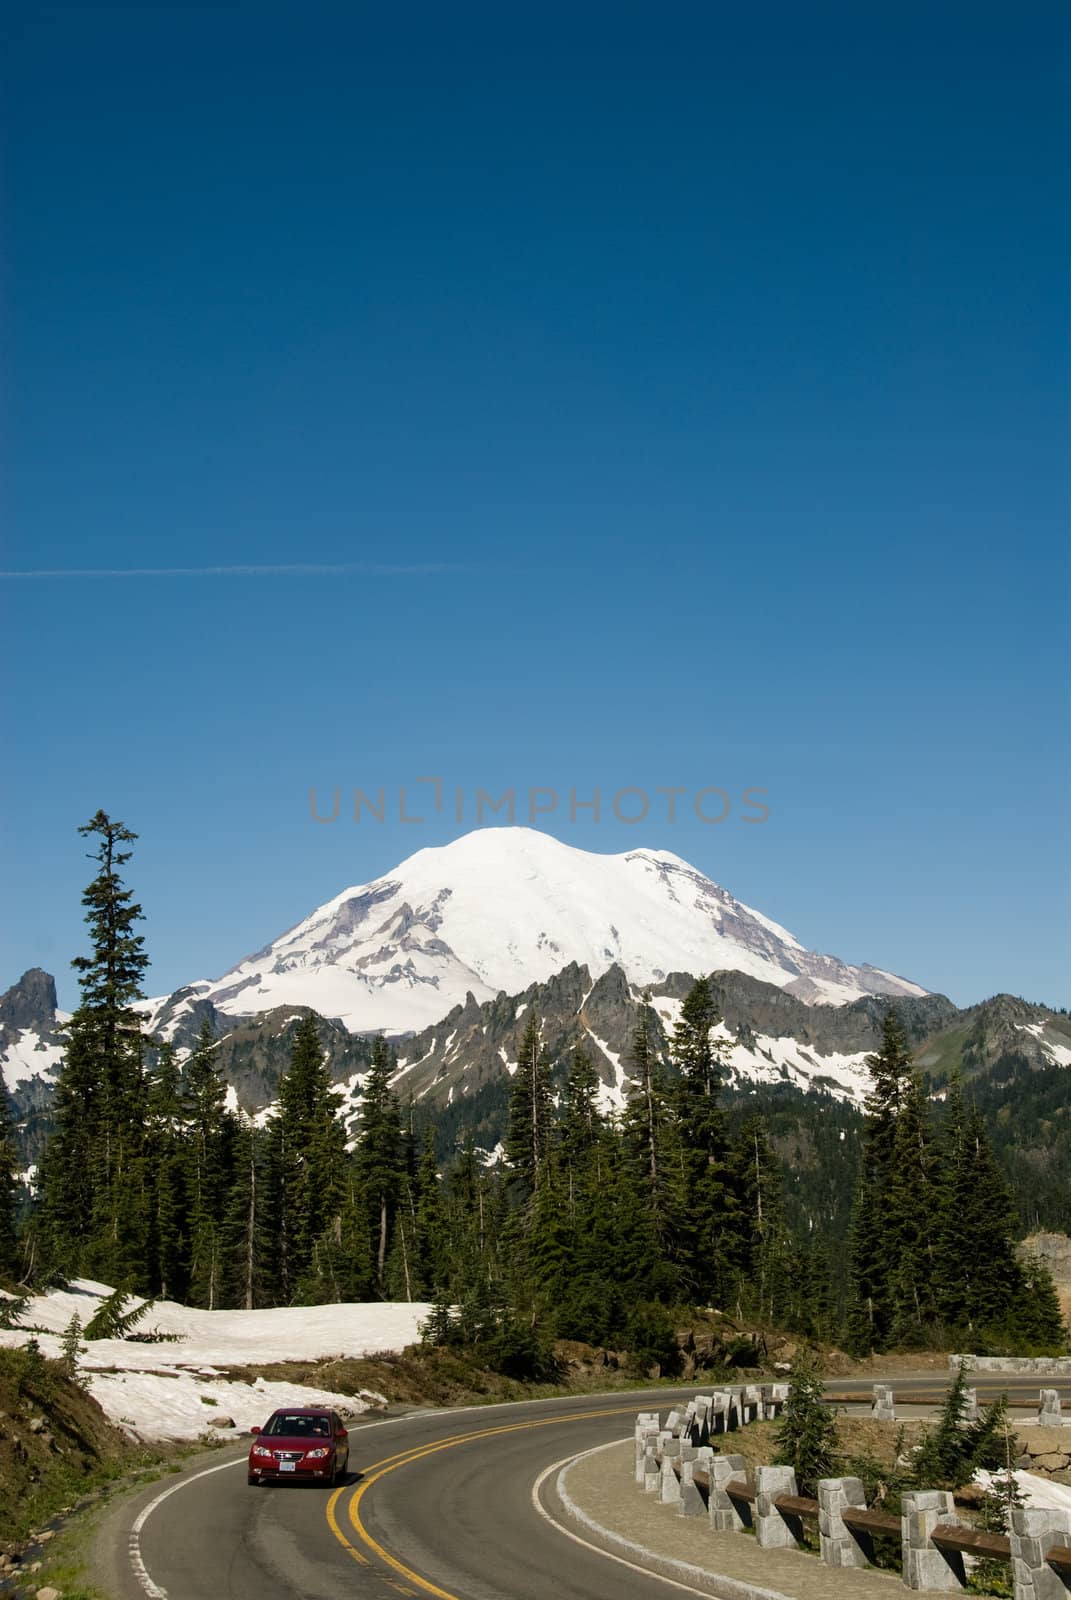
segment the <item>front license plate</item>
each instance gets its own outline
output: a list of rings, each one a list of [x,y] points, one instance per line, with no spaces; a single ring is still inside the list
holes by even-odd
[[[296,1472],[296,1463],[294,1462],[283,1461],[278,1464],[280,1472]]]

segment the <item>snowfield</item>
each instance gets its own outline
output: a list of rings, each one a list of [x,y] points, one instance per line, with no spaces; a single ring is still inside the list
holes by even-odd
[[[155,1332],[182,1336],[174,1341],[86,1340],[80,1366],[92,1393],[110,1419],[144,1438],[197,1439],[217,1418],[230,1417],[239,1431],[261,1424],[277,1405],[332,1405],[346,1415],[384,1404],[383,1397],[367,1391],[357,1398],[301,1385],[257,1380],[253,1383],[228,1379],[220,1368],[335,1357],[354,1357],[398,1349],[419,1339],[419,1326],[431,1309],[424,1303],[357,1303],[242,1311],[208,1311],[159,1300],[134,1330],[139,1336]],[[91,1280],[77,1279],[67,1289],[31,1299],[21,1327],[0,1331],[0,1346],[15,1347],[36,1336],[45,1356],[60,1356],[62,1333],[76,1313],[84,1327],[111,1290]],[[233,1437],[231,1429],[218,1428],[219,1437]]]

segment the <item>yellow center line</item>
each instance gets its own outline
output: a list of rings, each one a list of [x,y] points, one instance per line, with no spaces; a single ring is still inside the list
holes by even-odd
[[[441,1588],[411,1569],[375,1540],[363,1523],[360,1512],[361,1501],[377,1481],[400,1467],[468,1442],[516,1432],[560,1425],[576,1421],[631,1414],[635,1408],[631,1407],[602,1408],[537,1420],[502,1425],[458,1434],[431,1444],[411,1447],[372,1464],[352,1493],[348,1508],[349,1518],[358,1540],[398,1575],[439,1600],[459,1600],[458,1596]],[[347,1488],[343,1486],[333,1491],[326,1508],[326,1519],[334,1536],[352,1557],[363,1565],[369,1565],[368,1558],[345,1535],[339,1525],[336,1508]]]

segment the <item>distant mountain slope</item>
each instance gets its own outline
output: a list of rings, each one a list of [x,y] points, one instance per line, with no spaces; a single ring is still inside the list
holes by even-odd
[[[543,982],[573,963],[597,977],[616,964],[632,984],[658,983],[673,971],[735,970],[784,989],[807,1003],[848,1003],[867,994],[920,997],[927,992],[918,985],[872,966],[856,966],[806,950],[794,936],[670,852],[644,849],[606,856],[578,849],[534,829],[506,827],[480,829],[441,847],[420,850],[383,878],[346,890],[217,980],[192,983],[184,992],[187,1008],[205,999],[227,1014],[250,1014],[281,1005],[304,1005],[344,1021],[352,1031],[379,1029],[395,1034],[425,1029],[471,994],[478,1003]],[[153,1026],[169,1026],[161,1001],[155,1003]]]

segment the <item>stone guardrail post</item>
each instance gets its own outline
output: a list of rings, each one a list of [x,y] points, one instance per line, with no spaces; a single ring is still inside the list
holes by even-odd
[[[657,1413],[641,1413],[637,1415],[634,1432],[635,1450],[635,1476],[637,1484],[643,1486],[645,1479],[645,1460],[649,1446],[656,1446],[659,1423]]]
[[[846,1527],[841,1513],[848,1507],[866,1509],[866,1494],[861,1480],[853,1477],[821,1479],[818,1483],[820,1553],[822,1561],[829,1566],[842,1568],[865,1567],[873,1562],[873,1547],[871,1538]]]
[[[743,1475],[745,1471],[745,1461],[742,1455],[714,1455],[710,1470],[710,1487],[708,1511],[711,1529],[718,1532],[739,1532],[747,1525],[739,1507],[725,1492],[725,1484],[732,1479]]]
[[[741,1388],[739,1404],[741,1425],[746,1425],[751,1422],[763,1420],[763,1399],[761,1387],[749,1385]]]
[[[1012,1569],[1015,1600],[1067,1600],[1068,1581],[1046,1564],[1047,1552],[1055,1546],[1071,1546],[1071,1513],[1040,1508],[1020,1507],[1012,1510],[1010,1534]]]
[[[802,1527],[800,1518],[780,1511],[774,1503],[776,1496],[797,1494],[795,1470],[786,1466],[758,1466],[755,1470],[756,1497],[753,1516],[757,1544],[763,1548],[798,1547],[801,1541]]]
[[[1039,1412],[1038,1419],[1039,1425],[1048,1426],[1062,1426],[1063,1422],[1060,1392],[1055,1389],[1041,1389],[1040,1394]]]
[[[658,1489],[661,1475],[661,1459],[657,1441],[653,1440],[646,1449],[643,1466],[643,1486],[646,1493],[653,1493]]]
[[[886,1421],[895,1421],[895,1415],[893,1389],[889,1385],[874,1384],[873,1389],[872,1416],[875,1420]]]
[[[674,1458],[667,1453],[662,1459],[659,1483],[659,1503],[664,1504],[680,1505],[681,1501],[681,1487],[674,1466]]]
[[[979,1410],[977,1396],[977,1388],[968,1386],[964,1391],[965,1408],[964,1413],[964,1420],[968,1422],[976,1422],[979,1418]]]
[[[763,1387],[763,1410],[766,1418],[774,1418],[780,1415],[787,1401],[788,1393],[788,1385],[780,1384],[772,1384]]]
[[[680,1490],[681,1497],[678,1514],[687,1517],[703,1516],[707,1509],[699,1490],[694,1481],[694,1473],[701,1465],[709,1471],[709,1464],[703,1460],[704,1455],[712,1457],[713,1453],[699,1448],[695,1459],[682,1461],[681,1467]]]
[[[956,1524],[959,1520],[954,1511],[954,1497],[950,1491],[924,1491],[904,1494],[902,1498],[902,1530],[903,1582],[909,1589],[955,1590],[964,1588],[965,1572],[962,1555],[957,1552],[944,1552],[933,1543],[931,1535],[939,1524]]]

